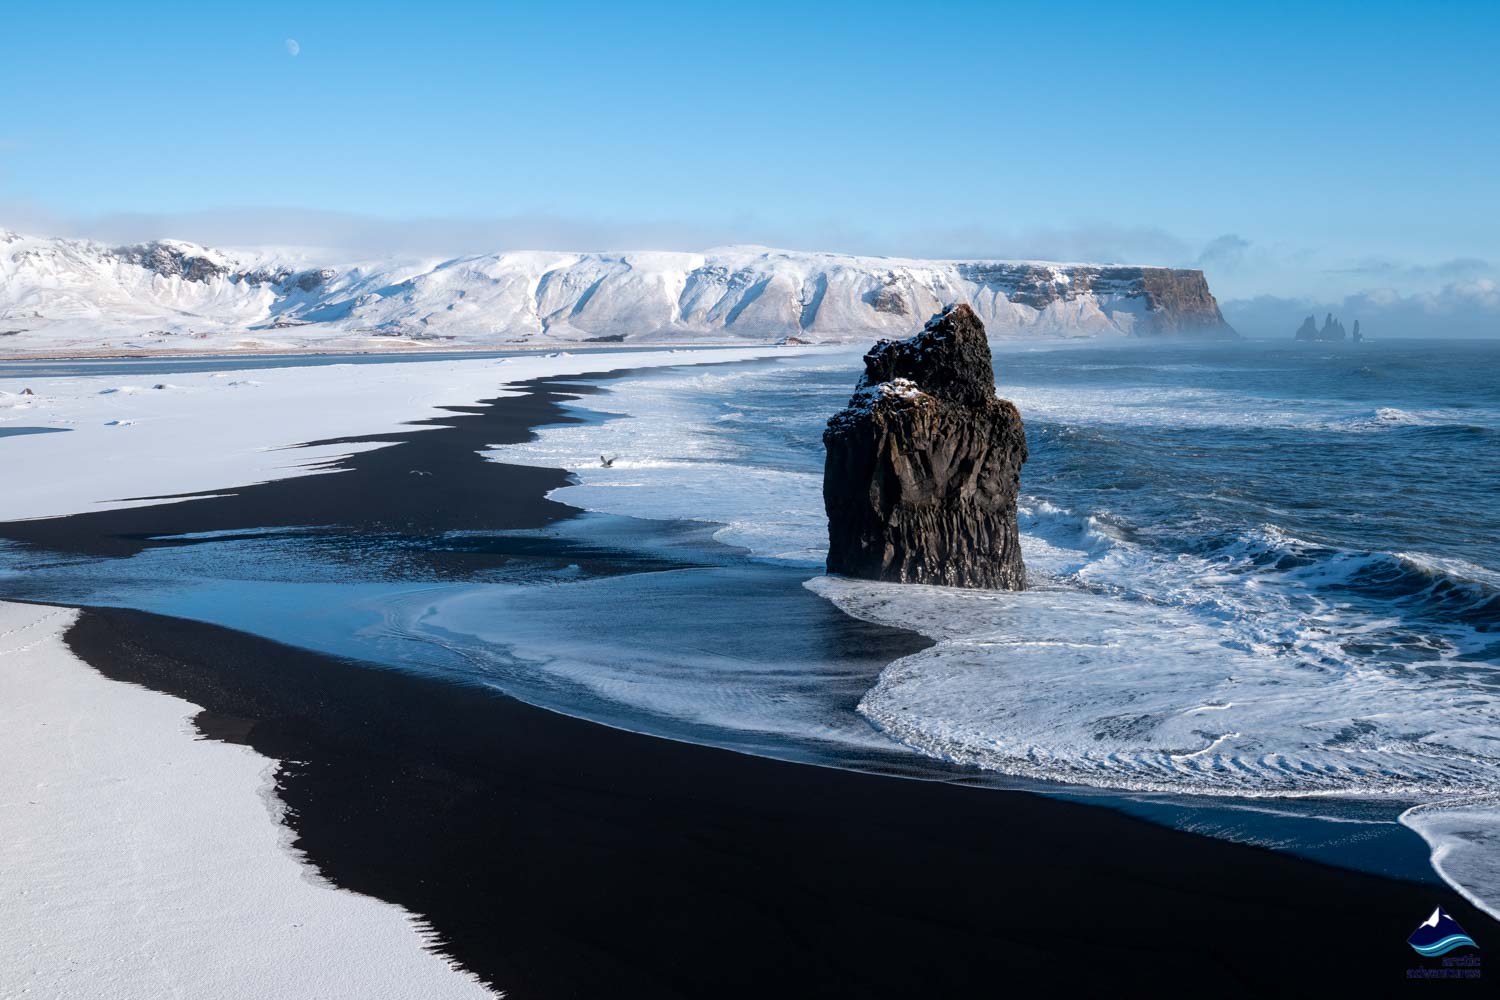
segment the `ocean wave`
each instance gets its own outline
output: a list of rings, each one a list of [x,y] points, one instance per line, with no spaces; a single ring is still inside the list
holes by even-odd
[[[1022,498],[1019,520],[1030,566],[1046,576],[1174,603],[1192,592],[1205,599],[1217,588],[1232,587],[1239,591],[1235,598],[1266,612],[1274,598],[1301,599],[1309,611],[1329,611],[1333,603],[1350,602],[1358,606],[1342,610],[1397,614],[1405,621],[1465,627],[1481,634],[1500,629],[1500,574],[1467,561],[1416,552],[1361,550],[1304,540],[1269,522],[1247,530],[1208,532],[1185,541],[1185,552],[1157,549],[1136,541],[1139,533],[1124,520],[1107,512],[1080,514],[1040,500]]]
[[[1233,574],[1278,574],[1285,584],[1334,598],[1340,597],[1385,603],[1406,617],[1461,623],[1486,632],[1500,626],[1500,574],[1462,560],[1411,552],[1358,550],[1306,541],[1268,523],[1247,532],[1205,540],[1197,552],[1211,564]]]
[[[939,645],[889,667],[861,702],[860,712],[888,735],[924,754],[1015,774],[1110,787],[1243,795],[1372,794],[1440,795],[1500,785],[1500,747],[1489,737],[1500,700],[1500,678],[1483,656],[1496,615],[1497,580],[1480,567],[1410,552],[1365,552],[1304,540],[1272,524],[1230,530],[1211,522],[1184,526],[1170,543],[1108,510],[1075,511],[1036,497],[1025,497],[1019,514],[1032,591],[1017,596],[821,581],[813,586],[851,614],[930,635]],[[577,482],[555,494],[567,503],[615,514],[714,521],[718,538],[763,558],[820,569],[826,545],[817,457],[796,450],[816,439],[816,422],[788,401],[810,391],[846,398],[847,372],[835,366],[787,396],[777,392],[775,370],[692,372],[619,382],[596,405],[631,417],[544,429],[536,442],[499,449],[497,459],[573,468]],[[1155,397],[1218,407],[1226,394],[1192,389]],[[610,469],[598,465],[600,453],[621,456]],[[1072,397],[1094,406],[1098,392]]]
[[[1271,525],[1203,538],[1195,551],[1173,552],[1142,543],[1128,523],[1108,513],[1083,514],[1031,499],[1021,507],[1022,540],[1033,590],[1017,594],[986,594],[821,578],[809,585],[855,616],[924,632],[939,645],[893,664],[860,703],[860,711],[884,732],[923,753],[1012,775],[1114,788],[1233,795],[1399,795],[1421,797],[1500,788],[1500,751],[1493,724],[1500,709],[1500,671],[1485,659],[1500,597],[1494,574],[1478,566],[1411,553],[1357,551],[1309,542]]]
[[[1418,415],[1395,407],[1381,407],[1368,414],[1359,414],[1339,419],[1333,422],[1354,429],[1377,429],[1395,426],[1414,426],[1431,422]]]
[[[1187,386],[1090,387],[1018,386],[1006,391],[1030,422],[1044,422],[1072,427],[1118,427],[1180,429],[1267,429],[1345,433],[1374,433],[1412,428],[1485,434],[1500,431],[1500,411],[1487,407],[1453,407],[1410,409],[1387,406],[1370,407],[1319,399],[1259,396],[1235,391]]]
[[[1326,420],[1325,429],[1352,431],[1380,431],[1401,428],[1419,428],[1430,430],[1477,434],[1493,433],[1496,426],[1475,423],[1474,419],[1489,415],[1481,411],[1455,408],[1413,411],[1392,407],[1379,407],[1370,412],[1358,413]]]

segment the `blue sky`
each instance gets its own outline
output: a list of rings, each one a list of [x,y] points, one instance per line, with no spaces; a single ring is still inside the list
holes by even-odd
[[[1107,3],[1035,4],[377,4],[47,4],[10,0],[1,16],[0,225],[114,237],[173,234],[213,242],[318,241],[382,250],[474,251],[524,245],[699,247],[727,242],[926,256],[1046,256],[1205,266],[1221,297],[1280,296],[1328,300],[1374,288],[1434,294],[1452,283],[1493,278],[1500,251],[1498,4],[1317,4]]]

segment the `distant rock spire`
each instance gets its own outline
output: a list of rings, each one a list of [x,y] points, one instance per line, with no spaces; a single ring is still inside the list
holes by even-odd
[[[1317,326],[1314,315],[1307,316],[1295,333],[1293,338],[1299,341],[1342,342],[1349,336],[1341,321],[1330,312],[1325,314],[1325,319],[1321,328]],[[1356,320],[1354,326],[1353,339],[1356,341],[1363,340]]]

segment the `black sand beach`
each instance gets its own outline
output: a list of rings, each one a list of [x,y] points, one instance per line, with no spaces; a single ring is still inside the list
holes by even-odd
[[[0,524],[0,538],[45,549],[94,556],[128,556],[152,545],[183,544],[182,540],[161,540],[161,536],[316,525],[343,536],[402,535],[423,541],[445,532],[471,529],[539,527],[575,513],[573,508],[544,498],[545,493],[569,482],[566,471],[489,463],[478,453],[491,446],[527,440],[533,425],[574,421],[561,403],[600,390],[582,379],[605,377],[596,372],[579,380],[545,379],[520,384],[523,394],[469,406],[446,407],[450,415],[414,422],[410,431],[307,442],[298,447],[379,442],[388,446],[354,453],[325,466],[338,475],[310,475],[214,490],[189,502],[142,506]],[[417,545],[435,563],[455,560],[452,548]]]
[[[208,625],[125,610],[89,609],[67,637],[73,650],[108,676],[179,695],[204,707],[201,730],[286,761],[279,785],[299,847],[334,883],[406,906],[430,920],[445,951],[510,996],[950,996],[1013,987],[1256,996],[1395,991],[1420,960],[1406,948],[1405,936],[1440,903],[1482,944],[1497,940],[1496,925],[1451,892],[1327,867],[1275,853],[1165,829],[1109,811],[1035,796],[785,763],[627,733],[539,710],[486,691],[323,657]]]
[[[284,762],[279,785],[300,850],[334,883],[403,905],[429,920],[444,951],[510,996],[946,996],[1010,988],[1232,995],[1395,992],[1421,960],[1405,944],[1406,935],[1440,903],[1483,945],[1498,939],[1495,923],[1445,888],[1394,881],[1157,827],[1110,811],[1036,796],[779,762],[614,730],[530,707],[488,690],[300,651],[229,629],[130,610],[89,608],[67,636],[72,649],[106,675],[183,697],[204,708],[198,724],[207,737],[242,742]],[[129,555],[162,534],[316,524],[420,540],[454,528],[531,527],[572,514],[544,496],[565,474],[484,463],[473,452],[487,444],[524,439],[534,424],[563,418],[557,398],[588,387],[556,382],[434,422],[445,428],[377,438],[403,443],[350,457],[343,472],[245,488],[227,497],[0,526],[0,537],[87,555]],[[459,574],[506,554],[414,544],[410,558],[423,570]]]

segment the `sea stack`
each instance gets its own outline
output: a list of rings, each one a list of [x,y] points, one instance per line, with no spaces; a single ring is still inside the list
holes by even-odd
[[[991,354],[983,323],[966,303],[947,307],[911,339],[878,342],[864,357],[865,369],[848,407],[832,417],[824,433],[825,459],[824,499],[829,522],[828,572],[883,581],[1013,590],[1025,589],[1025,569],[1020,552],[1017,513],[1020,467],[1029,457],[1022,420],[1014,404],[996,397]]]

